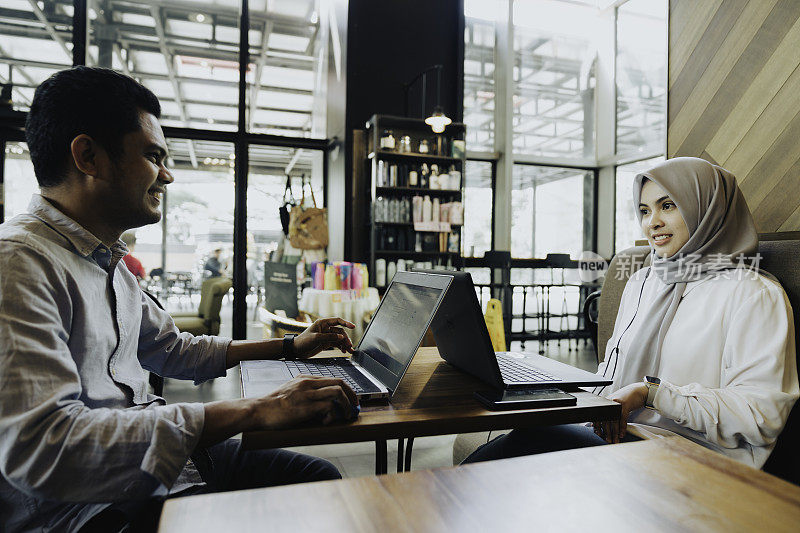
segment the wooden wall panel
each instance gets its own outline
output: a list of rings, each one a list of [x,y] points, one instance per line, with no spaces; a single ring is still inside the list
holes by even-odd
[[[760,232],[791,231],[800,230],[800,0],[670,0],[668,122],[667,152],[669,157],[686,156],[702,157],[726,168],[736,175]]]

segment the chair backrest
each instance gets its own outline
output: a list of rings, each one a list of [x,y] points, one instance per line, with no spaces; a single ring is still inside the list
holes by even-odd
[[[765,234],[760,236],[759,252],[761,256],[760,267],[774,275],[780,282],[784,289],[792,306],[795,329],[795,348],[800,340],[800,260],[800,235],[793,233],[791,234]],[[763,469],[768,472],[796,484],[800,484],[800,402],[793,408],[773,451]],[[800,358],[797,365],[800,366]]]
[[[203,318],[206,326],[209,330],[210,334],[215,335],[219,333],[220,321],[220,312],[223,299],[232,286],[232,282],[229,278],[223,277],[213,277],[203,281],[201,287],[201,298],[198,312],[199,316]]]
[[[597,306],[598,321],[597,326],[597,348],[598,360],[604,361],[607,343],[613,333],[615,322],[623,291],[628,280],[634,272],[645,265],[645,260],[649,265],[649,246],[638,246],[621,251],[612,258],[602,286],[601,293]]]
[[[224,278],[218,277],[211,277],[213,278],[208,278],[202,281],[200,293],[201,297],[198,309],[198,314],[202,319],[209,315],[209,310],[212,298],[212,289],[217,282]]]
[[[759,248],[760,260],[759,267],[775,276],[784,288],[792,307],[795,327],[795,341],[796,349],[800,340],[800,260],[800,232],[790,233],[768,233],[759,235]],[[638,246],[621,251],[612,259],[602,287],[602,293],[598,303],[598,329],[597,338],[598,356],[600,360],[604,359],[607,343],[612,334],[623,290],[631,274],[636,270],[649,263],[649,246]],[[792,411],[774,450],[763,470],[800,485],[800,401]]]

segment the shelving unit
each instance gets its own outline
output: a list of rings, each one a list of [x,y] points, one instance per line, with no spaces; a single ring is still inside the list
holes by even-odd
[[[453,140],[464,141],[466,127],[462,124],[449,124],[442,134],[435,134],[423,120],[382,115],[375,115],[366,123],[364,164],[369,206],[368,225],[368,261],[371,274],[370,283],[375,286],[378,279],[376,265],[377,259],[384,259],[387,264],[387,284],[390,278],[388,265],[401,259],[407,262],[422,263],[460,268],[462,261],[462,223],[452,224],[446,238],[440,237],[438,232],[415,231],[413,221],[397,221],[388,222],[375,219],[376,200],[406,201],[410,205],[414,196],[428,196],[431,200],[436,199],[441,203],[462,202],[465,164],[465,154],[463,148],[453,151]],[[412,170],[420,174],[423,164],[430,170],[435,164],[444,175],[451,167],[461,175],[459,188],[434,188],[408,185],[407,180]],[[379,183],[379,170],[397,166],[393,172],[398,182],[397,186]],[[395,150],[383,148],[381,144],[382,133],[389,129],[396,141]],[[400,141],[405,135],[411,139],[409,151],[399,151]],[[419,143],[424,138],[427,142],[431,153],[419,153]],[[457,239],[457,251],[453,250],[452,243]],[[418,238],[424,248],[437,248],[420,250]],[[413,220],[413,209],[409,214],[409,220]]]

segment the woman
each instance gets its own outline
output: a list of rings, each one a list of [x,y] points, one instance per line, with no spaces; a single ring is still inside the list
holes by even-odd
[[[697,158],[675,158],[635,177],[634,196],[638,218],[652,250],[651,265],[636,272],[625,286],[612,337],[597,373],[613,379],[613,384],[593,391],[622,404],[622,416],[618,422],[513,431],[479,448],[465,462],[634,440],[627,430],[633,425],[641,436],[677,434],[759,469],[766,461],[799,394],[792,311],[784,291],[773,277],[757,268],[757,235],[754,223],[734,176],[724,169]]]

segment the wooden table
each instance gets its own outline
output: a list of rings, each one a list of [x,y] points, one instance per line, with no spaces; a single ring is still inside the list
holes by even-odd
[[[242,443],[244,449],[261,449],[303,445],[374,441],[379,443],[376,455],[376,473],[386,473],[386,440],[523,427],[552,425],[619,418],[620,404],[582,391],[572,393],[578,398],[578,405],[552,408],[499,411],[487,411],[472,396],[474,391],[489,388],[486,384],[454,368],[441,359],[435,347],[423,347],[417,353],[390,404],[365,404],[357,421],[326,426],[309,425],[292,429],[250,432],[243,434]],[[411,459],[407,454],[406,463]]]
[[[581,449],[433,470],[181,498],[167,501],[163,511],[159,531],[163,533],[192,532],[320,531],[341,532],[402,531],[554,531],[797,531],[800,520],[800,488],[678,437]]]

